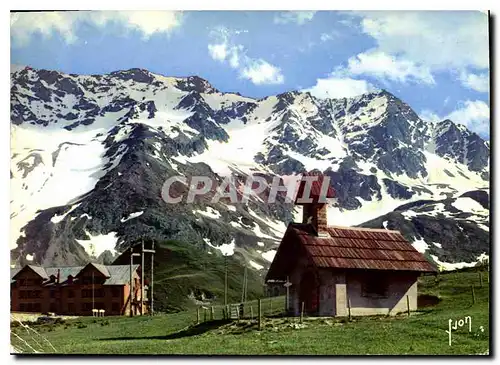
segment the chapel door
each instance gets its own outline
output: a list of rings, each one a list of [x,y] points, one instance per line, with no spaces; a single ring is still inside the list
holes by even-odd
[[[317,279],[315,274],[311,271],[306,271],[302,276],[300,284],[300,293],[299,298],[300,300],[299,307],[300,310],[303,302],[304,302],[304,311],[309,314],[317,314],[319,309],[319,287]]]

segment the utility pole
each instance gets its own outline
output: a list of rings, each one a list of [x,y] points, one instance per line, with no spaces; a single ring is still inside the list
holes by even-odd
[[[227,255],[224,255],[225,259],[225,279],[224,296],[224,305],[227,306],[227,284],[228,286],[227,279],[227,268],[228,270],[227,263]]]
[[[140,305],[141,311],[141,315],[144,315],[144,269],[144,241],[145,240],[141,239],[141,307]]]
[[[151,256],[151,272],[150,287],[149,292],[151,305],[150,306],[150,312],[152,316],[154,314],[153,303],[153,280],[154,262],[154,242],[152,242],[152,248],[153,252]]]
[[[94,297],[94,272],[92,272],[92,310],[96,309],[95,308]]]
[[[133,257],[135,256],[139,256],[141,255],[137,253],[133,253],[133,247],[130,247],[130,285],[129,304],[130,309],[129,314],[131,318],[133,315],[133,308],[132,303],[134,294],[134,290],[133,271]]]
[[[242,303],[246,301],[246,280],[247,272],[247,268],[245,265],[243,279],[242,292],[241,301]]]
[[[152,240],[152,249],[144,249],[144,241],[142,244],[142,248],[143,256],[142,260],[144,264],[144,253],[151,253],[151,279],[149,291],[150,299],[151,302],[150,315],[153,315],[153,283],[154,263],[154,257],[155,251],[154,247],[154,243]],[[142,272],[143,274],[143,279],[144,277],[144,265],[143,266]],[[144,284],[143,287],[144,289]]]
[[[248,279],[248,275],[247,268],[245,265],[244,278],[244,302],[248,301],[247,300],[247,295]]]
[[[129,287],[130,291],[129,296],[129,316],[133,316],[132,310],[132,306],[133,286],[133,249],[134,248],[130,247],[130,280]]]
[[[286,312],[288,312],[290,307],[289,306],[290,297],[289,292],[289,287],[293,284],[289,282],[289,276],[287,276],[286,283],[285,282],[286,292]]]

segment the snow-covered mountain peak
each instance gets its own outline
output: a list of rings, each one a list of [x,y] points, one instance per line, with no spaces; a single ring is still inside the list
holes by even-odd
[[[367,93],[353,98],[319,99],[307,92],[292,91],[257,99],[217,90],[204,79],[194,76],[184,78],[164,76],[137,68],[100,75],[75,75],[26,67],[11,73],[11,181],[13,194],[11,210],[13,258],[18,261],[34,255],[39,263],[60,260],[62,254],[80,261],[85,258],[89,242],[107,239],[106,247],[125,248],[139,233],[150,234],[160,239],[173,238],[206,244],[229,244],[229,237],[238,237],[235,244],[251,251],[257,237],[268,237],[265,246],[270,249],[280,235],[271,234],[285,227],[294,212],[287,204],[267,205],[260,201],[249,210],[201,202],[196,206],[167,206],[160,197],[162,184],[168,176],[209,176],[217,180],[229,175],[242,179],[249,174],[258,173],[268,177],[299,174],[316,169],[329,175],[338,197],[336,205],[330,207],[338,222],[358,224],[390,212],[402,204],[419,200],[443,200],[487,186],[489,177],[489,145],[476,134],[450,121],[434,123],[421,120],[409,105],[385,90]],[[136,212],[144,212],[132,220],[123,219]],[[480,225],[486,225],[483,214]]]

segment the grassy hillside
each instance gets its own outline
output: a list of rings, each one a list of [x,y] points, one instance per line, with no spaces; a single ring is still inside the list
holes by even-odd
[[[262,355],[266,354],[311,355],[422,354],[436,355],[483,354],[489,350],[489,290],[485,272],[483,287],[479,286],[478,272],[442,273],[437,279],[432,276],[421,278],[419,292],[440,296],[441,301],[433,307],[425,307],[408,317],[404,315],[396,317],[358,317],[349,322],[347,318],[305,318],[301,325],[298,318],[264,318],[262,331],[258,331],[256,321],[248,320],[230,322],[222,320],[210,321],[196,325],[196,312],[192,310],[162,316],[92,318],[82,318],[55,325],[42,325],[33,327],[54,345],[57,353],[96,354],[236,354]],[[472,319],[472,332],[463,327],[452,333],[452,346],[448,345],[448,319],[458,320],[470,315]],[[12,344],[20,348],[27,349],[18,339],[11,335]],[[276,312],[283,304],[283,298],[276,298],[273,307]],[[27,330],[16,326],[12,331],[22,336]],[[471,284],[474,288],[476,302],[472,304]],[[49,345],[44,345],[44,351],[51,352]],[[263,312],[269,313],[269,302]]]
[[[175,241],[168,241],[155,244],[154,291],[154,305],[156,311],[167,312],[172,312],[190,309],[196,304],[188,297],[193,295],[199,300],[205,298],[205,302],[215,304],[222,304],[224,300],[225,258],[215,253],[209,254],[204,250],[195,246]],[[239,253],[235,252],[233,256],[227,257],[228,275],[228,302],[240,302],[243,285],[244,267]],[[248,281],[247,296],[249,300],[263,296],[263,278],[253,270],[247,269]],[[147,253],[145,260],[145,274],[146,280],[150,280],[150,257]],[[125,253],[114,262],[117,264],[129,264],[130,257]],[[140,263],[140,258],[136,257],[134,263]],[[151,247],[150,243],[146,243],[145,247]]]

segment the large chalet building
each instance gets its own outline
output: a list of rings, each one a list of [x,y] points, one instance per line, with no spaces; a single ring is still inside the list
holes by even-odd
[[[105,315],[120,315],[129,314],[132,307],[132,314],[141,314],[141,303],[146,314],[148,308],[146,293],[142,302],[141,295],[140,265],[132,265],[132,272],[134,293],[130,297],[130,265],[105,265],[90,263],[85,266],[73,267],[44,267],[32,265],[27,265],[19,269],[11,269],[11,312],[36,312],[40,313],[51,312],[58,314],[75,315],[92,315],[94,310],[104,310]]]
[[[322,179],[311,185],[311,203],[303,204],[303,217],[301,223],[289,223],[266,277],[266,282],[270,285],[282,285],[287,279],[290,284],[290,299],[289,310],[297,316],[301,311],[303,302],[304,311],[312,315],[327,316],[347,316],[349,312],[354,316],[363,315],[394,315],[401,312],[417,310],[417,280],[420,274],[437,272],[434,266],[405,239],[400,232],[382,229],[329,226],[327,220],[327,204],[319,201]],[[334,198],[334,192],[331,186],[327,192],[327,198]],[[299,187],[298,196],[303,197],[304,181]]]

